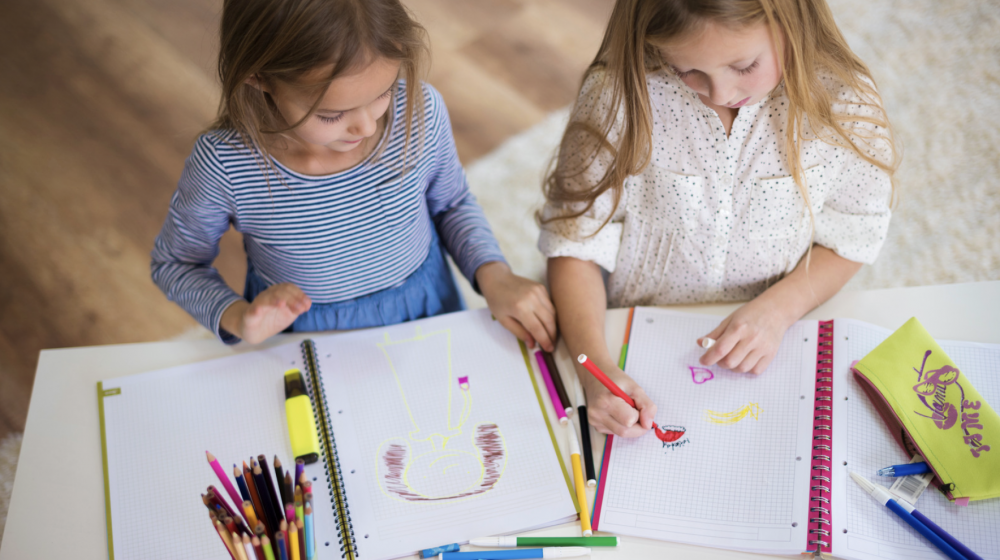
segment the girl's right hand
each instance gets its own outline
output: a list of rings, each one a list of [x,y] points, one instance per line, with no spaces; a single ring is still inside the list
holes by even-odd
[[[601,370],[620,388],[635,401],[636,408],[631,407],[622,399],[612,393],[591,374],[585,370],[580,373],[587,396],[588,418],[590,425],[600,432],[628,438],[639,437],[652,428],[657,408],[641,387],[617,367],[605,367]]]
[[[271,286],[259,294],[251,304],[243,300],[236,301],[224,311],[221,321],[221,327],[251,344],[256,344],[284,330],[293,323],[298,316],[310,309],[312,300],[298,287],[290,283],[283,283]]]

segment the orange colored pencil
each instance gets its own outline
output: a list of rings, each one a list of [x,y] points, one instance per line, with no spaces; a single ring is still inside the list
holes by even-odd
[[[270,531],[267,525],[267,518],[253,477],[252,472],[245,462],[243,462],[244,479],[247,485],[255,511],[257,517],[259,521],[264,522],[265,526],[265,530]]]

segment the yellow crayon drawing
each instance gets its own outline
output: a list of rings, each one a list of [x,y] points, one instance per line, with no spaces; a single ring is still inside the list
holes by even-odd
[[[749,416],[758,421],[759,414],[762,410],[758,404],[752,402],[732,412],[718,412],[711,410],[704,410],[704,419],[708,422],[721,425],[732,424],[739,422]]]
[[[451,331],[447,329],[424,334],[417,326],[415,336],[410,339],[391,341],[387,332],[384,342],[378,344],[388,363],[398,391],[399,401],[411,423],[405,437],[401,435],[385,440],[378,446],[376,471],[380,488],[390,497],[408,502],[419,502],[461,499],[488,491],[495,486],[503,472],[506,462],[504,439],[495,423],[479,423],[468,436],[460,438],[472,411],[472,383],[467,375],[454,379],[452,372]],[[423,400],[412,407],[407,394],[426,395],[429,386],[438,402]],[[434,371],[431,384],[427,384],[426,368]]]

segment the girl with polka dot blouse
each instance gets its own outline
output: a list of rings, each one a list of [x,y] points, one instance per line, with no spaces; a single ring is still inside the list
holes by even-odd
[[[848,48],[824,0],[618,0],[597,56],[587,72],[562,143],[557,164],[546,180],[539,249],[548,257],[549,280],[561,330],[572,355],[585,353],[636,401],[637,411],[615,397],[581,367],[578,372],[588,394],[590,421],[600,432],[636,437],[650,428],[657,408],[605,351],[604,309],[640,305],[749,301],[703,336],[717,341],[701,358],[702,365],[718,364],[738,372],[764,373],[789,326],[837,292],[866,263],[873,263],[887,234],[897,158],[889,123],[867,66]]]

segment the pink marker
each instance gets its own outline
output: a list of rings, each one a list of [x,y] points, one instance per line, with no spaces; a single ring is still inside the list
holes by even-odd
[[[243,500],[241,496],[237,491],[228,478],[215,456],[208,451],[206,451],[207,458],[212,468],[227,491],[234,504],[242,504]],[[245,518],[245,513],[240,510],[240,514]]]
[[[565,412],[565,408],[559,397],[550,373],[544,360],[542,353],[540,351],[535,353],[536,360],[549,393],[551,401],[554,407],[560,423],[565,424],[569,423]]]

